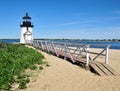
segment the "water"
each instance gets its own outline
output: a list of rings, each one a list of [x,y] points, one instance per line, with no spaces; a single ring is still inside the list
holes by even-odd
[[[120,42],[92,42],[88,41],[90,42],[84,42],[82,43],[91,44],[99,44],[110,45],[110,49],[120,49]]]
[[[93,44],[102,45],[100,44],[105,45],[110,45],[110,49],[120,49],[120,42],[102,42],[98,41],[100,42],[96,41],[97,42],[89,41],[82,41],[77,43],[86,44],[91,44],[92,46],[90,47],[96,48],[100,48],[98,47],[100,46],[96,46]],[[103,46],[100,47],[101,49],[102,47]]]
[[[19,43],[21,41],[18,39],[0,39],[0,42],[13,43]]]
[[[98,45],[102,45],[100,44],[105,45],[110,45],[110,49],[119,49],[120,51],[120,42],[111,42],[107,41],[109,42],[101,41],[88,41],[74,40],[53,40],[56,42],[66,42],[75,43],[86,44],[90,44],[92,48],[104,48],[104,46],[94,46],[97,44]]]
[[[95,46],[93,45],[95,44],[100,45],[98,44],[110,45],[110,49],[116,49],[120,50],[120,42],[109,42],[95,41],[97,42],[91,41],[87,41],[73,40],[67,40],[63,39],[65,40],[61,40],[57,39],[59,40],[52,40],[50,41],[61,42],[67,42],[74,43],[87,44],[91,44],[92,46],[90,47],[97,48],[101,48],[103,47]],[[18,43],[21,41],[18,39],[0,39],[0,42],[13,43]]]

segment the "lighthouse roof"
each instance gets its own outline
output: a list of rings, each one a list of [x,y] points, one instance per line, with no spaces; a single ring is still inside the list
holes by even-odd
[[[25,19],[31,19],[31,18],[28,14],[27,12],[26,15],[22,18]]]
[[[24,19],[22,23],[19,25],[22,27],[34,27],[33,24],[32,24],[30,19],[32,18],[29,16],[28,17],[28,13],[26,13],[26,15],[22,18]]]

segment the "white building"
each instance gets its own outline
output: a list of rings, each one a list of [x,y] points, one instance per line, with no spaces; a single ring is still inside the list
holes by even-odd
[[[27,15],[29,14],[27,12],[26,14],[23,18],[23,22],[20,24],[21,30],[21,35],[20,42],[21,44],[32,43],[33,37],[33,31],[32,30],[33,26],[31,22],[31,17]]]

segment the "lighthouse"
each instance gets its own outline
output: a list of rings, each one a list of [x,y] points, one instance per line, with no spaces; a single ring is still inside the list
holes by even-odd
[[[31,22],[31,18],[28,14],[27,12],[26,14],[23,18],[23,22],[20,24],[21,30],[21,34],[20,43],[23,44],[28,44],[26,43],[31,44],[32,43],[33,37],[33,30],[32,32],[33,24]]]

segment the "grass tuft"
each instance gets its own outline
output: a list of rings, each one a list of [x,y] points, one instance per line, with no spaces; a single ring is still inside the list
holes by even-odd
[[[39,70],[42,70],[44,68],[41,66],[39,66]]]

